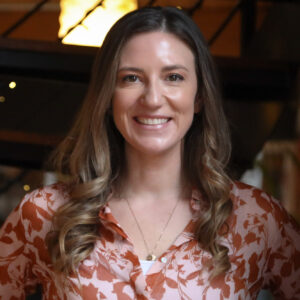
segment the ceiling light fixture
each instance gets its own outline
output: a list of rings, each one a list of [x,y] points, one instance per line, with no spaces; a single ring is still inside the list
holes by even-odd
[[[58,34],[63,43],[90,46],[101,46],[107,32],[115,22],[125,14],[133,10],[137,9],[137,0],[101,0],[103,1],[95,0],[60,0],[61,12],[59,20],[60,22],[60,29]]]
[[[16,86],[16,82],[15,81],[11,81],[9,84],[9,88],[12,89],[14,89]]]

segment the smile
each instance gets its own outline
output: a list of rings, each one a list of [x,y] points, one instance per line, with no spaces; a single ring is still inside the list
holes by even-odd
[[[136,117],[135,119],[138,123],[146,125],[158,125],[166,123],[171,119],[167,118],[142,118]]]

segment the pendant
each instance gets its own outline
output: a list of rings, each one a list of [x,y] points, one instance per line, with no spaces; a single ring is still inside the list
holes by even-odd
[[[153,254],[149,254],[146,258],[147,261],[155,261],[156,260],[156,256]]]

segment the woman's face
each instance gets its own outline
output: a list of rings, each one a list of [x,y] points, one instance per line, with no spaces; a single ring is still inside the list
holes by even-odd
[[[161,32],[151,32],[136,35],[129,40],[122,50],[113,101],[113,117],[116,126],[126,141],[127,150],[132,149],[150,155],[176,150],[180,150],[182,141],[192,122],[195,110],[195,101],[197,90],[197,79],[193,52],[184,43],[173,34]]]

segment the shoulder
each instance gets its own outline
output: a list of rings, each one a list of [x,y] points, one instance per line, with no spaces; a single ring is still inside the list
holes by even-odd
[[[283,238],[288,233],[291,235],[295,233],[299,241],[299,226],[291,216],[289,215],[280,202],[265,192],[255,187],[239,182],[234,182],[231,191],[231,197],[233,204],[233,213],[230,221],[232,230],[240,232],[247,236],[251,235],[252,230],[256,232],[256,236],[261,235],[268,236],[268,242],[274,242]]]
[[[29,213],[37,209],[41,209],[46,210],[49,214],[53,214],[58,208],[69,200],[68,186],[65,184],[59,182],[54,184],[37,189],[25,195],[23,199],[20,204],[21,209],[24,213],[28,212]]]
[[[55,213],[59,207],[66,203],[69,199],[68,186],[62,183],[57,183],[52,185],[46,186],[35,190],[25,195],[19,205],[16,209],[16,213],[18,213],[20,219],[27,232],[31,233],[33,231],[39,232],[44,231],[48,231],[52,223],[52,219]]]
[[[288,214],[279,201],[258,188],[239,182],[233,182],[231,192],[231,197],[233,204],[233,212],[228,221],[228,246],[233,268],[246,270],[246,274],[249,285],[252,289],[256,287],[268,287],[281,299],[296,299],[296,284],[299,273],[300,233],[299,226]]]
[[[56,210],[69,200],[67,188],[64,184],[59,183],[52,185],[37,189],[25,195],[25,196],[19,204],[7,218],[0,230],[0,257],[15,257],[19,255],[29,247],[37,249],[44,249],[44,243],[46,235],[51,229],[53,216]]]
[[[231,198],[233,202],[234,212],[237,214],[244,211],[248,214],[254,214],[264,216],[270,214],[279,221],[284,221],[287,215],[285,211],[280,202],[267,193],[258,188],[246,184],[241,182],[233,182],[231,190]]]

